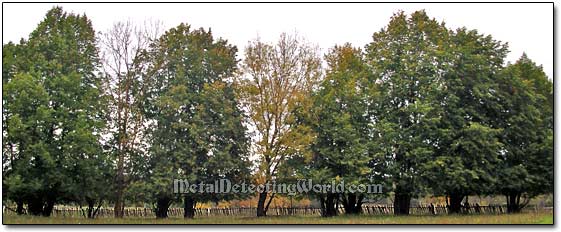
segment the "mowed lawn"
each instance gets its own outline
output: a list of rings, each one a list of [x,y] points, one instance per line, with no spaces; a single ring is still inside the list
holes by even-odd
[[[530,213],[495,215],[451,215],[429,216],[370,216],[366,215],[350,216],[345,215],[329,218],[323,218],[316,216],[270,216],[261,218],[253,217],[204,217],[187,220],[182,218],[154,219],[146,218],[126,218],[122,219],[106,218],[91,219],[79,218],[46,217],[3,215],[3,224],[553,224],[553,212],[543,212],[541,213]]]

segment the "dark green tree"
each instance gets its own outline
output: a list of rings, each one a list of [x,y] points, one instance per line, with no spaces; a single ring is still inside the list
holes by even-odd
[[[46,183],[55,172],[53,159],[47,151],[45,141],[48,136],[48,129],[51,124],[53,110],[48,107],[49,98],[48,94],[38,78],[28,74],[18,74],[10,78],[9,82],[3,86],[3,105],[5,121],[5,127],[3,140],[4,144],[3,175],[3,185],[7,198],[17,202],[17,213],[24,214],[24,204],[32,205],[31,200],[38,198],[43,194]],[[41,214],[43,209],[28,208],[31,214]]]
[[[311,179],[316,183],[324,184],[339,183],[343,182],[347,185],[369,184],[375,181],[374,165],[381,165],[374,162],[371,145],[372,129],[368,112],[375,86],[374,80],[363,58],[361,50],[353,48],[349,43],[342,46],[336,46],[325,56],[328,66],[326,76],[312,96],[312,106],[298,108],[299,121],[310,128],[314,132],[315,137],[308,157],[304,158],[304,165],[301,171],[303,176]],[[336,205],[340,202],[345,209],[345,214],[357,214],[361,213],[363,203],[368,193],[347,192],[341,193],[316,193],[312,196],[320,201],[323,216],[333,216],[337,214]],[[377,180],[380,184],[380,175]]]
[[[450,33],[442,43],[441,52],[446,56],[446,69],[442,76],[442,89],[434,94],[440,108],[440,119],[436,128],[432,130],[435,138],[433,158],[424,164],[425,172],[423,176],[433,194],[446,196],[450,213],[460,213],[463,199],[470,195],[478,195],[492,193],[496,180],[496,169],[499,162],[498,156],[502,145],[497,137],[503,132],[501,127],[495,124],[491,120],[495,115],[496,110],[501,107],[501,103],[497,101],[497,74],[501,70],[504,59],[508,51],[506,45],[488,36],[483,35],[474,30],[460,28]]]
[[[553,192],[553,84],[547,77],[540,66],[536,64],[524,54],[515,64],[510,64],[502,71],[498,82],[499,86],[498,90],[501,108],[494,120],[495,124],[503,128],[503,132],[499,137],[504,146],[500,157],[502,161],[498,169],[499,178],[496,190],[498,194],[506,195],[508,213],[517,213],[528,204],[531,198],[537,195]]]
[[[394,198],[394,214],[409,214],[410,199],[423,192],[424,186],[420,175],[424,172],[423,165],[432,158],[435,137],[433,132],[440,117],[440,109],[435,98],[437,92],[442,90],[442,76],[445,72],[446,66],[446,57],[441,45],[448,35],[448,31],[444,25],[428,17],[424,11],[417,11],[408,16],[402,12],[395,13],[387,26],[373,35],[373,41],[366,46],[366,60],[376,76],[380,95],[374,103],[371,116],[374,127],[374,139],[376,143],[375,159],[377,163],[384,164],[384,174],[390,179],[393,186]]]
[[[239,181],[249,177],[248,145],[249,141],[242,123],[243,117],[229,80],[236,69],[237,61],[235,56],[237,49],[222,39],[214,40],[211,32],[203,29],[191,30],[189,25],[181,24],[165,33],[152,47],[150,53],[153,66],[153,85],[148,96],[147,116],[154,122],[151,133],[151,147],[150,180],[153,197],[156,201],[156,217],[166,217],[169,205],[179,197],[172,193],[173,179],[187,179],[190,184],[211,183],[221,178]],[[216,201],[237,197],[238,195],[203,193],[194,193],[183,196],[185,218],[193,218],[196,202]]]
[[[4,99],[3,104],[7,125],[4,135],[8,144],[4,146],[10,156],[9,163],[3,163],[8,169],[5,173],[4,183],[8,190],[8,196],[18,202],[18,209],[23,199],[28,206],[28,212],[34,215],[50,216],[56,202],[81,201],[79,198],[95,196],[94,189],[82,189],[78,193],[76,183],[82,180],[81,171],[88,168],[83,165],[97,165],[93,163],[76,162],[82,158],[104,160],[99,142],[100,131],[103,126],[103,101],[99,99],[101,94],[99,78],[96,74],[98,66],[98,50],[96,46],[95,34],[88,17],[64,13],[61,8],[57,7],[50,10],[44,19],[31,34],[29,39],[17,45],[8,44],[3,46],[7,59],[3,64]],[[89,175],[103,175],[96,171]],[[92,178],[100,180],[104,179],[99,177]],[[26,194],[21,194],[24,189]]]

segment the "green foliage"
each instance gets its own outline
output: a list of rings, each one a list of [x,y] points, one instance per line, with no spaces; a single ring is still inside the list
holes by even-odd
[[[518,189],[528,185],[531,179],[539,179],[543,190],[551,183],[551,173],[546,171],[539,177],[528,173],[529,169],[536,170],[551,167],[551,155],[546,155],[547,133],[546,125],[551,125],[552,107],[551,83],[539,68],[525,56],[515,65],[503,69],[503,61],[508,51],[507,45],[475,31],[462,28],[452,31],[434,20],[430,20],[422,10],[407,16],[401,12],[393,16],[388,26],[373,36],[374,41],[367,46],[367,60],[373,68],[381,94],[376,100],[372,116],[375,130],[379,134],[377,155],[386,165],[385,170],[395,185],[396,203],[401,192],[413,196],[427,192],[450,197],[451,211],[456,211],[464,196],[472,194],[491,194],[500,189]]]
[[[407,214],[411,198],[426,194],[446,196],[452,212],[457,212],[465,195],[501,194],[507,196],[508,212],[517,212],[527,204],[530,197],[553,191],[553,83],[526,54],[513,64],[503,65],[509,46],[488,35],[464,28],[451,30],[422,11],[394,14],[387,26],[376,32],[364,51],[347,44],[333,47],[324,58],[327,65],[324,76],[317,48],[284,33],[276,45],[255,41],[247,47],[241,73],[237,73],[237,48],[222,39],[215,39],[211,32],[181,24],[157,39],[146,36],[147,45],[132,52],[125,49],[114,54],[134,54],[134,58],[115,58],[113,70],[102,75],[96,36],[90,20],[84,15],[67,14],[57,6],[50,10],[26,40],[4,44],[2,61],[3,187],[5,197],[17,203],[17,213],[23,213],[25,204],[29,214],[49,216],[56,203],[71,203],[88,206],[83,215],[92,218],[104,201],[122,202],[125,189],[131,201],[155,203],[158,217],[166,217],[168,207],[181,197],[172,193],[173,179],[187,179],[191,184],[210,183],[223,178],[239,183],[288,182],[307,177],[315,183],[384,184],[384,192],[392,191],[396,214]],[[335,216],[335,205],[341,203],[349,214],[359,213],[362,202],[376,195],[319,193],[310,195],[321,202],[324,216]],[[218,194],[196,193],[184,196],[186,218],[198,202],[219,201],[250,197],[246,194]],[[264,216],[274,194],[259,193],[258,216]],[[107,39],[116,39],[114,46],[129,45],[134,40],[118,41],[129,36],[117,27]],[[250,141],[248,121],[255,133],[254,142]],[[256,151],[257,160],[249,161],[250,151]],[[127,64],[126,73],[121,72],[122,60]]]
[[[395,185],[394,191],[396,195],[396,206],[408,209],[409,199],[413,196],[422,193],[424,187],[421,177],[425,170],[422,164],[431,161],[435,142],[434,130],[440,118],[441,109],[435,100],[435,95],[442,90],[442,76],[448,68],[447,56],[445,50],[444,42],[448,37],[448,31],[445,26],[428,17],[424,11],[416,11],[409,17],[402,12],[395,14],[386,28],[373,34],[373,41],[366,48],[367,56],[367,62],[372,66],[380,94],[375,100],[371,111],[371,115],[374,131],[376,146],[375,156],[379,163],[384,165],[382,171]]]
[[[495,169],[499,162],[498,157],[502,145],[498,137],[502,132],[502,128],[498,127],[491,122],[494,113],[500,105],[497,101],[497,73],[500,69],[507,51],[507,46],[489,36],[480,35],[477,31],[461,28],[453,32],[449,32],[448,40],[442,42],[449,44],[444,47],[450,65],[443,76],[443,91],[436,94],[436,101],[441,107],[441,117],[437,127],[434,131],[438,141],[435,145],[434,159],[424,165],[427,170],[425,177],[434,194],[449,196],[458,200],[452,203],[458,205],[465,195],[490,193],[497,180]]]
[[[364,61],[360,50],[353,48],[349,43],[342,46],[335,46],[326,57],[328,68],[326,75],[311,98],[311,106],[303,105],[296,109],[299,126],[305,126],[311,129],[315,138],[310,147],[312,153],[295,158],[303,161],[300,165],[300,175],[305,178],[312,179],[314,183],[329,184],[342,182],[355,185],[372,183],[381,184],[381,175],[375,173],[373,167],[380,165],[374,161],[372,154],[372,140],[370,119],[368,114],[373,88],[373,79]],[[358,208],[359,209],[366,194],[345,193],[340,195],[324,194],[320,193],[313,195],[322,202],[331,202],[322,205],[325,216],[332,216],[329,211],[340,198],[349,213]]]
[[[240,110],[231,85],[227,80],[233,76],[237,62],[235,56],[236,48],[222,39],[214,40],[211,32],[203,29],[191,30],[189,25],[182,24],[165,33],[151,48],[150,55],[155,69],[151,72],[155,73],[149,98],[147,114],[154,123],[151,133],[150,164],[150,174],[147,181],[153,199],[167,198],[172,199],[176,197],[172,193],[173,179],[187,179],[191,184],[212,183],[221,178],[240,181],[246,180],[249,176],[248,145],[249,141],[245,133],[246,128],[242,124],[243,116]],[[216,201],[238,197],[234,195],[193,194],[191,197],[198,201]]]
[[[552,83],[541,69],[524,54],[515,64],[510,64],[503,70],[498,80],[501,108],[493,123],[505,129],[499,138],[505,144],[501,156],[501,163],[498,174],[500,183],[495,192],[506,195],[509,200],[509,210],[517,211],[528,203],[530,197],[553,191],[553,136],[553,126],[552,122],[553,110],[553,101]],[[520,202],[520,197],[525,197],[524,201]]]
[[[61,8],[54,8],[47,13],[45,18],[31,34],[28,41],[22,41],[19,45],[8,44],[3,46],[3,50],[8,51],[5,55],[3,78],[4,85],[3,92],[4,121],[8,124],[4,134],[5,142],[3,151],[9,155],[9,160],[4,160],[5,171],[4,176],[8,191],[8,197],[28,204],[30,213],[49,215],[55,202],[64,201],[80,201],[85,197],[102,198],[100,189],[107,187],[107,178],[102,170],[107,166],[99,141],[99,133],[102,126],[103,102],[100,98],[100,82],[94,72],[98,67],[97,49],[95,43],[95,34],[87,17],[64,13]],[[97,170],[90,173],[88,178],[84,179],[83,174],[84,170]]]

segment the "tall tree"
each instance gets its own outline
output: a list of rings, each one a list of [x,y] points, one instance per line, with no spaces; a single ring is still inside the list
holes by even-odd
[[[114,210],[114,216],[120,218],[124,217],[125,194],[130,183],[139,179],[140,165],[136,162],[146,157],[146,149],[145,128],[147,121],[143,111],[143,106],[148,85],[153,84],[149,80],[147,52],[149,45],[159,37],[160,26],[158,22],[146,22],[141,26],[135,25],[129,21],[115,23],[111,29],[101,35],[99,41],[101,45],[103,57],[104,83],[105,94],[108,98],[109,113],[108,118],[108,126],[106,134],[110,136],[105,143],[115,158],[115,168],[114,181],[115,195],[111,198],[115,201]]]
[[[12,156],[9,167],[13,168],[5,179],[9,190],[17,190],[11,194],[16,194],[23,188],[28,192],[23,195],[28,206],[28,210],[31,214],[49,216],[56,202],[65,201],[77,201],[74,183],[83,175],[75,171],[92,163],[76,162],[79,158],[103,159],[99,138],[103,122],[104,106],[100,99],[101,89],[99,78],[96,72],[99,67],[98,50],[95,43],[95,33],[89,19],[84,15],[67,14],[58,6],[49,11],[30,36],[29,41],[23,41],[13,50],[5,48],[18,54],[10,56],[16,60],[10,67],[5,67],[10,72],[4,72],[3,81],[8,81],[3,90],[5,110],[9,112],[7,118],[8,126],[6,135]],[[89,195],[93,189],[89,189],[77,195]],[[91,146],[75,147],[79,145],[91,144]],[[16,196],[16,201],[21,201],[20,196]],[[90,175],[99,175],[97,171]]]
[[[321,60],[318,54],[317,48],[311,46],[298,37],[282,33],[276,45],[265,43],[258,40],[250,42],[245,51],[245,56],[242,66],[242,76],[238,78],[239,92],[245,108],[250,114],[249,121],[250,125],[255,128],[255,133],[253,146],[255,154],[258,155],[258,170],[256,174],[256,184],[264,184],[269,183],[276,179],[278,171],[287,158],[301,150],[306,146],[304,140],[296,138],[306,136],[296,132],[291,124],[294,120],[293,110],[310,94],[313,87],[320,77],[321,73]],[[265,216],[275,194],[264,191],[259,193],[257,208],[257,216]]]
[[[30,204],[30,199],[41,197],[47,177],[45,174],[53,175],[54,169],[53,159],[45,150],[46,145],[44,141],[48,135],[46,128],[50,127],[52,110],[48,108],[49,96],[38,77],[27,74],[18,74],[10,78],[9,82],[3,85],[3,108],[5,115],[3,144],[4,142],[3,157],[3,185],[7,198],[16,202],[18,214],[24,214],[24,204]],[[42,208],[31,212],[35,214],[42,214]]]
[[[10,176],[13,171],[14,173],[14,161],[18,159],[18,153],[16,149],[18,141],[13,136],[9,136],[9,131],[8,120],[18,113],[11,112],[8,108],[7,96],[6,94],[7,84],[14,79],[18,71],[17,70],[22,68],[20,65],[24,60],[16,58],[22,55],[22,47],[25,42],[23,38],[19,45],[12,42],[3,45],[2,54],[2,81],[3,85],[2,112],[2,152],[3,150],[2,162],[3,178],[5,179]],[[15,201],[17,206],[16,212],[19,214],[24,214],[24,199],[21,193],[20,194],[13,192],[9,194],[5,193],[5,196]],[[3,181],[3,189],[8,189],[10,185]],[[16,183],[12,183],[11,186],[16,186]]]
[[[441,39],[446,38],[448,31],[444,25],[428,17],[424,11],[417,11],[408,16],[402,12],[395,13],[387,26],[373,35],[373,41],[366,48],[367,54],[366,58],[378,79],[380,95],[375,105],[373,121],[377,144],[376,159],[380,163],[386,163],[386,173],[393,183],[394,201],[394,214],[408,214],[411,198],[417,196],[423,189],[422,181],[420,175],[423,171],[422,164],[430,160],[432,153],[434,140],[431,130],[437,122],[439,117],[439,108],[434,98],[436,92],[441,91],[441,80],[446,59],[440,51]]]
[[[152,170],[150,176],[153,194],[156,199],[156,211],[158,217],[166,217],[168,207],[177,198],[172,193],[173,179],[187,179],[190,184],[211,183],[220,178],[224,178],[236,181],[248,179],[249,175],[248,145],[249,141],[245,133],[246,129],[243,123],[243,115],[233,91],[231,80],[237,67],[236,53],[238,49],[222,39],[215,40],[210,32],[203,29],[192,30],[188,24],[182,24],[166,32],[151,48],[150,55],[154,73],[148,99],[147,115],[153,123],[150,141],[151,146],[150,155]],[[193,218],[197,202],[214,201],[233,198],[239,196],[234,194],[190,193],[184,196],[185,218]]]
[[[105,201],[110,199],[112,195],[110,190],[112,185],[111,179],[113,170],[112,161],[109,153],[103,151],[98,132],[93,133],[85,117],[82,115],[75,119],[76,126],[74,130],[67,135],[69,141],[63,145],[65,151],[71,154],[68,158],[68,163],[72,164],[68,171],[73,180],[69,185],[72,194],[71,201],[79,205],[84,217],[92,219],[98,215],[99,210]]]
[[[498,90],[501,107],[493,121],[504,130],[499,139],[505,145],[500,157],[502,162],[498,169],[500,185],[497,186],[497,193],[505,195],[507,202],[507,209],[509,213],[517,213],[528,204],[531,198],[537,195],[553,192],[553,102],[553,84],[547,77],[540,66],[537,65],[524,53],[516,63],[508,65],[502,72],[498,80],[499,86]]]
[[[446,195],[451,213],[461,213],[461,203],[466,196],[491,193],[496,181],[496,169],[499,162],[498,156],[502,145],[497,137],[503,132],[501,127],[490,120],[496,116],[495,111],[502,106],[497,100],[497,76],[502,67],[504,59],[508,51],[507,45],[495,40],[490,36],[483,35],[474,30],[460,28],[450,33],[442,45],[447,64],[443,78],[442,91],[435,94],[441,109],[441,117],[437,127],[433,129],[436,139],[434,145],[435,151],[431,160],[424,164],[426,172],[424,176],[434,195]]]
[[[299,107],[297,113],[298,121],[309,126],[316,136],[311,147],[311,156],[304,159],[304,164],[303,176],[312,179],[316,183],[327,184],[343,182],[347,185],[371,184],[375,179],[373,164],[379,166],[373,159],[372,140],[372,128],[370,121],[369,109],[376,93],[374,79],[363,58],[362,50],[353,48],[349,43],[342,46],[335,46],[325,57],[328,66],[325,77],[312,97],[313,105],[309,107]],[[367,197],[367,193],[346,193],[316,193],[314,197],[318,198],[321,204],[324,216],[333,216],[337,214],[336,205],[341,202],[347,214],[356,214],[361,213],[363,200]],[[380,177],[375,181],[381,181]]]

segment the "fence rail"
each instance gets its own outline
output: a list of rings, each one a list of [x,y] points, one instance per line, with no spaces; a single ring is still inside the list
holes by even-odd
[[[234,208],[201,208],[195,210],[195,217],[230,216],[252,217],[256,215],[256,207],[236,207]],[[301,215],[321,215],[321,209],[312,207],[272,207],[267,211],[267,215],[274,216]],[[506,213],[506,207],[501,205],[477,206],[465,206],[461,208],[461,213],[472,214],[499,214]],[[448,214],[449,208],[444,205],[428,205],[420,206],[410,207],[410,215],[437,215]],[[370,205],[362,207],[362,213],[366,215],[389,215],[393,214],[393,206],[389,205]],[[83,217],[84,208],[74,207],[55,207],[53,210],[53,216],[66,217]],[[146,217],[144,218],[156,217],[152,208],[125,208],[124,213],[124,217]],[[96,217],[113,217],[114,213],[113,208],[100,208]],[[183,217],[184,208],[170,208],[168,212],[168,217]],[[4,213],[14,214],[14,211],[4,206]],[[344,213],[344,208],[340,207],[338,209],[340,214]]]

